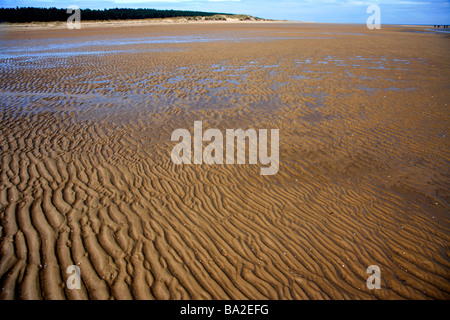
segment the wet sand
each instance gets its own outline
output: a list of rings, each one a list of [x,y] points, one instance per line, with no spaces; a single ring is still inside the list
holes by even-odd
[[[374,32],[363,26],[289,23],[263,23],[189,24],[84,28],[80,30],[52,29],[2,29],[0,45],[0,299],[450,299],[449,271],[449,82],[450,77],[449,36],[422,31],[427,28],[386,26]],[[192,130],[194,121],[202,121],[204,129],[280,129],[280,171],[274,176],[261,176],[259,165],[174,165],[169,155],[175,144],[169,139],[176,128]],[[368,290],[366,267],[377,264],[381,270],[381,290]],[[82,289],[72,290],[66,286],[69,265],[80,266]]]

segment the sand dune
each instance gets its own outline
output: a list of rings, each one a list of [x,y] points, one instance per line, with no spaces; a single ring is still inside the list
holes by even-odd
[[[442,59],[448,47],[448,36],[407,32],[405,28],[386,28],[372,33],[364,27],[262,23],[243,26],[239,24],[135,27],[71,30],[10,31],[4,34],[0,59],[0,158],[0,275],[1,299],[449,299],[449,188],[448,99],[449,59]],[[280,170],[275,176],[261,176],[256,165],[175,165],[170,161],[171,133],[178,128],[192,129],[194,121],[203,121],[204,128],[280,129]],[[380,265],[382,290],[369,290],[366,285],[368,265]],[[81,290],[68,290],[66,268],[70,265],[80,266],[82,282]]]

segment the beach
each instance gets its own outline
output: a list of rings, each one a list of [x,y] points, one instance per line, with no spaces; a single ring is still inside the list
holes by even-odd
[[[248,299],[295,300],[450,299],[449,220],[450,187],[449,110],[450,48],[449,35],[425,30],[430,27],[384,26],[379,30],[370,30],[364,25],[350,25],[255,21],[245,22],[132,24],[83,26],[79,29],[5,26],[0,32],[0,299],[80,299],[235,300]],[[203,129],[279,129],[279,171],[272,175],[260,175],[261,164],[174,164],[170,155],[176,143],[170,137],[179,127],[193,132],[194,121],[202,121]],[[381,289],[369,289],[367,267],[376,265],[381,270]],[[78,266],[81,278],[81,289],[69,289],[67,267]]]

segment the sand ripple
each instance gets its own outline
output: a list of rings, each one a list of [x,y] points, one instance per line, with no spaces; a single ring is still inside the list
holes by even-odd
[[[260,24],[241,30],[239,25],[186,27],[185,34],[203,33],[207,27],[216,32],[249,32],[259,41],[155,44],[126,44],[128,52],[27,58],[23,56],[0,59],[0,156],[0,298],[5,299],[449,299],[449,190],[448,97],[449,61],[440,59],[448,40],[444,35],[409,34],[390,28],[375,36],[358,27],[304,27],[286,24]],[[205,128],[280,129],[280,172],[274,176],[259,176],[259,166],[175,166],[170,159],[172,130],[179,128],[192,129],[194,121],[203,121]],[[367,266],[379,265],[382,273],[382,290],[366,289]],[[79,265],[83,284],[80,290],[68,290],[66,268],[70,265]],[[156,30],[169,36],[179,29],[168,26]],[[414,47],[419,40],[424,48]],[[282,32],[283,39],[273,39]]]

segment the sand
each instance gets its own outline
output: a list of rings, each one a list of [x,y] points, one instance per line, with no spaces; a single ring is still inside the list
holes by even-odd
[[[442,299],[450,299],[449,268],[449,82],[450,76],[449,35],[426,32],[425,28],[384,26],[381,30],[368,30],[365,26],[285,23],[172,24],[84,28],[80,30],[37,28],[2,28],[0,60],[0,299]],[[178,128],[192,129],[195,121],[202,121],[204,129],[280,129],[280,171],[274,176],[260,176],[260,165],[173,165],[170,156],[172,148],[171,133]],[[381,289],[369,290],[366,285],[369,265],[379,265],[381,272]],[[66,267],[77,264],[81,273],[81,289],[68,289]]]

